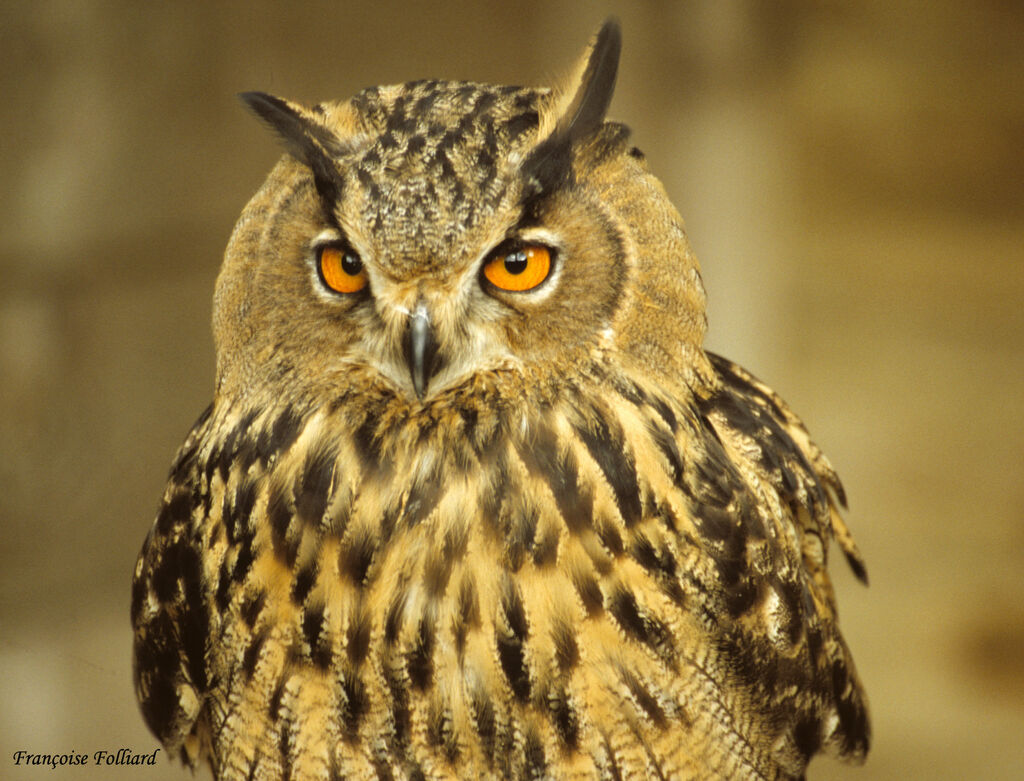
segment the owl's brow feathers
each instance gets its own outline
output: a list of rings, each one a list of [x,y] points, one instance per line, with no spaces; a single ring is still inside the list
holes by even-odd
[[[564,105],[551,131],[527,156],[520,169],[521,179],[527,183],[521,197],[523,212],[530,214],[538,201],[572,183],[572,151],[575,145],[602,127],[614,91],[621,48],[621,29],[614,19],[602,27],[594,43],[584,71],[571,101]],[[302,109],[283,99],[262,92],[254,91],[239,94],[244,103],[276,132],[288,152],[311,169],[317,191],[328,215],[344,191],[344,180],[333,160],[352,149],[331,131],[304,113]]]

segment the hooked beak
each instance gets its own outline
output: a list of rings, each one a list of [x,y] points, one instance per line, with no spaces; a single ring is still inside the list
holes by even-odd
[[[403,353],[410,371],[413,387],[419,400],[423,399],[430,380],[440,367],[437,352],[438,345],[435,339],[429,311],[424,301],[419,301],[410,316],[403,341]]]

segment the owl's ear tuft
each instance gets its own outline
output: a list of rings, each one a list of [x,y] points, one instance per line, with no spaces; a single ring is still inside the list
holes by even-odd
[[[344,146],[334,134],[318,122],[314,116],[298,105],[272,95],[260,92],[246,92],[239,95],[241,100],[276,132],[290,155],[310,168],[313,174],[316,187],[328,211],[339,201],[343,185],[343,181],[332,159],[343,151]]]
[[[538,194],[552,190],[571,180],[571,155],[574,144],[591,135],[602,126],[614,92],[622,41],[621,28],[616,18],[610,18],[603,25],[573,71],[573,76],[562,90],[556,90],[556,99],[551,108],[547,124],[554,126],[523,164],[523,172],[535,185]]]
[[[562,105],[554,135],[563,137],[571,143],[592,133],[603,123],[614,92],[622,42],[621,29],[617,20],[611,17],[599,30],[587,52],[576,66],[577,84],[570,101]]]

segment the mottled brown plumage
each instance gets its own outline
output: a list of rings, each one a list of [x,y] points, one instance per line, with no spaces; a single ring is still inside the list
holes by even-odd
[[[860,576],[864,567],[836,508],[844,494],[835,473],[786,404],[744,370],[703,350],[704,290],[678,215],[622,125],[605,121],[619,50],[618,28],[609,23],[564,87],[554,91],[432,81],[366,90],[347,102],[308,109],[258,93],[245,99],[282,137],[289,151],[245,210],[229,243],[215,298],[217,393],[176,457],[160,511],[136,567],[132,601],[136,687],[146,721],[162,742],[192,765],[208,761],[217,778],[798,778],[819,749],[859,759],[869,744],[865,700],[838,625],[825,559],[833,534]],[[552,260],[542,282],[523,292],[501,287],[517,281],[530,247]],[[346,265],[325,267],[330,251]]]

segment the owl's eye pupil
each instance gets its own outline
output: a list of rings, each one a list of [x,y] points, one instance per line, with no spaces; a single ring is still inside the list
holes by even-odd
[[[346,253],[343,258],[341,265],[344,272],[347,274],[354,276],[360,273],[362,269],[362,262],[358,257],[351,253]]]
[[[516,275],[522,274],[527,268],[529,260],[523,251],[516,251],[506,256],[504,262],[505,269],[509,274]]]

